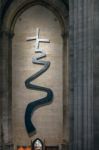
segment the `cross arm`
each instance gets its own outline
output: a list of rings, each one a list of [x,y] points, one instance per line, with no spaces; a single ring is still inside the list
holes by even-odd
[[[44,42],[49,43],[51,41],[47,39],[39,39],[39,42]]]
[[[26,41],[29,41],[36,40],[36,37],[28,37],[27,36]]]

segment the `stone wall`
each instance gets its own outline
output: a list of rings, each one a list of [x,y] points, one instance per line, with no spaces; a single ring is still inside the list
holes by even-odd
[[[9,150],[9,149],[13,149],[13,144],[14,140],[13,135],[13,127],[12,129],[13,121],[13,117],[12,117],[14,110],[13,112],[12,105],[13,107],[12,99],[13,95],[12,94],[12,88],[13,84],[12,79],[13,74],[11,73],[13,72],[12,59],[13,52],[12,51],[12,44],[16,37],[14,35],[14,39],[13,36],[13,31],[16,19],[20,20],[21,23],[21,19],[19,19],[19,14],[20,14],[28,8],[33,5],[38,4],[42,5],[52,10],[56,15],[57,16],[61,26],[61,42],[63,42],[61,46],[64,45],[62,49],[66,50],[67,37],[67,33],[68,27],[67,29],[68,15],[67,6],[63,5],[66,3],[63,4],[62,1],[58,0],[53,1],[51,0],[40,0],[42,1],[36,0],[28,0],[30,1],[25,0],[19,1],[21,0],[6,0],[8,1],[3,1],[5,2],[1,10],[0,19],[1,26],[0,27],[0,48],[1,52],[0,57],[1,57],[0,62],[1,66],[0,64],[1,79],[0,77],[1,84],[0,86],[1,98],[0,105],[2,108],[0,109],[1,111],[0,115],[1,115],[0,119],[1,124],[0,135],[0,149]],[[67,117],[66,109],[68,104],[66,100],[65,102],[66,99],[63,98],[64,107],[62,107],[64,113],[61,115]],[[67,130],[68,129],[68,125],[64,117],[62,124],[63,128]],[[65,90],[67,86],[66,82],[62,85],[64,85],[63,96],[61,93],[61,96],[65,97],[65,95],[68,96],[68,95]],[[63,58],[64,62],[65,62],[69,61],[64,58],[67,58],[67,54],[64,50],[64,52],[62,52]],[[64,139],[63,141],[65,145],[66,141],[67,139],[68,141],[68,135],[66,139],[66,130],[65,133],[62,137],[64,137]],[[61,77],[61,81],[64,80],[67,81],[67,77],[64,76],[63,80],[62,78]],[[67,75],[67,68],[64,69],[63,74],[66,72]],[[56,18],[55,16],[55,22],[58,22]],[[37,82],[41,81],[42,80],[38,80]],[[63,39],[65,41],[62,41],[62,37]],[[64,63],[63,66],[66,66]],[[47,44],[45,47],[47,48]],[[31,61],[31,65],[33,65],[32,63]],[[12,39],[12,37],[13,38],[13,42]],[[48,108],[50,106],[49,104]],[[43,43],[42,46],[44,45]],[[34,119],[35,115],[33,118]],[[27,142],[28,144],[28,139]]]
[[[25,11],[18,19],[15,26],[14,33],[15,34],[12,43],[12,99],[12,114],[13,136],[13,142],[15,145],[25,145],[23,144],[29,145],[30,143],[31,138],[34,139],[38,137],[45,141],[47,145],[54,145],[61,144],[63,139],[63,45],[61,29],[57,18],[52,12],[41,6],[33,6]],[[35,36],[37,27],[40,28],[40,38],[45,38],[50,39],[50,43],[41,43],[39,47],[44,49],[47,55],[46,59],[44,60],[48,60],[52,63],[51,64],[50,68],[46,72],[36,80],[33,83],[43,86],[48,87],[52,89],[54,93],[53,103],[47,106],[40,108],[34,112],[32,119],[33,122],[37,129],[37,134],[34,136],[30,138],[28,136],[25,128],[24,119],[25,110],[28,103],[44,96],[45,94],[41,92],[32,91],[27,89],[26,88],[24,83],[26,79],[36,72],[41,68],[41,66],[33,64],[32,63],[32,56],[36,55],[34,51],[35,47],[35,41],[28,42],[26,41],[26,37],[31,36]],[[65,100],[66,102],[66,97]]]

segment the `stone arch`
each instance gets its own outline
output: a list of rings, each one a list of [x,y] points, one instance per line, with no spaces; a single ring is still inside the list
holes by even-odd
[[[23,12],[30,7],[36,5],[41,5],[47,8],[53,12],[57,17],[58,18],[61,25],[62,31],[66,33],[66,31],[68,27],[68,11],[62,2],[60,1],[54,0],[56,1],[47,0],[49,1],[45,0],[40,0],[42,1],[38,0],[37,1],[35,0],[31,0],[27,1],[26,0],[22,1],[17,1],[20,3],[16,3],[16,1],[13,2],[7,11],[4,17],[2,25],[2,30],[6,30],[10,32],[13,32],[15,23],[17,19],[20,15]]]
[[[2,56],[2,61],[3,67],[1,68],[2,74],[2,85],[3,89],[2,102],[2,117],[3,134],[3,138],[1,141],[1,145],[2,145],[4,149],[13,149],[12,135],[11,124],[12,124],[11,111],[12,100],[11,95],[11,87],[12,83],[11,68],[12,64],[11,60],[12,50],[12,40],[14,33],[14,27],[17,19],[20,15],[23,12],[30,7],[36,5],[41,5],[46,7],[52,11],[57,17],[60,23],[62,32],[63,42],[64,55],[67,57],[66,46],[67,48],[68,30],[68,9],[67,11],[63,3],[60,1],[54,0],[56,1],[46,0],[28,0],[30,1],[25,0],[21,1],[20,0],[16,1],[16,0],[12,2],[10,6],[6,12],[4,16],[2,25],[1,30],[1,35],[0,37],[2,41],[1,47],[3,58]],[[66,84],[63,86],[67,86]],[[65,109],[64,107],[64,111],[66,111]],[[66,83],[66,78],[65,81]],[[65,69],[64,71],[66,71]],[[3,140],[3,144],[2,142]],[[65,62],[65,59],[64,60]]]

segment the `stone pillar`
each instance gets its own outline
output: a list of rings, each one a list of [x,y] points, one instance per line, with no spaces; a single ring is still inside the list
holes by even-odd
[[[66,150],[68,149],[69,141],[69,109],[68,104],[69,106],[68,102],[69,104],[69,99],[68,95],[69,91],[68,90],[69,86],[69,82],[67,81],[69,81],[68,72],[68,50],[69,52],[68,48],[69,32],[68,26],[67,25],[66,33],[63,34],[63,139],[62,150]]]
[[[99,141],[98,143],[99,139],[99,2],[98,0],[94,0],[94,150],[99,150]]]
[[[0,101],[0,150],[2,149],[2,122],[1,124],[2,116],[2,102]],[[2,71],[2,50],[0,53],[0,85],[1,83],[0,90],[0,99],[1,101],[2,95],[2,87],[1,89],[2,85],[2,73],[1,75]],[[2,37],[0,33],[0,35],[0,51],[1,49],[1,39]]]
[[[1,50],[1,55],[2,53],[1,61],[2,67],[0,68],[1,70],[1,78],[2,80],[0,84],[1,84],[0,89],[2,93],[1,95],[2,107],[1,123],[2,127],[1,131],[2,139],[1,138],[2,143],[1,143],[3,148],[1,149],[6,150],[11,150],[12,144],[12,134],[11,123],[12,125],[11,119],[12,115],[11,117],[11,102],[12,104],[11,99],[11,73],[12,75],[11,70],[11,48],[12,36],[13,34],[6,31],[2,31],[0,35],[1,39],[1,46],[0,44]]]
[[[93,150],[93,0],[71,0],[69,1],[70,9],[70,42],[69,44],[71,69],[70,72],[71,75],[70,80],[71,81],[70,86],[70,105],[71,111],[70,115],[71,121],[71,137],[70,141],[71,141],[70,145],[70,149],[73,150]]]

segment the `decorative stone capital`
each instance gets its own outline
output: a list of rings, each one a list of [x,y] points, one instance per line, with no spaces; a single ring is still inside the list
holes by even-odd
[[[13,38],[14,34],[14,33],[9,31],[3,30],[1,30],[0,32],[0,36],[2,39],[3,35],[4,35],[11,39]]]

